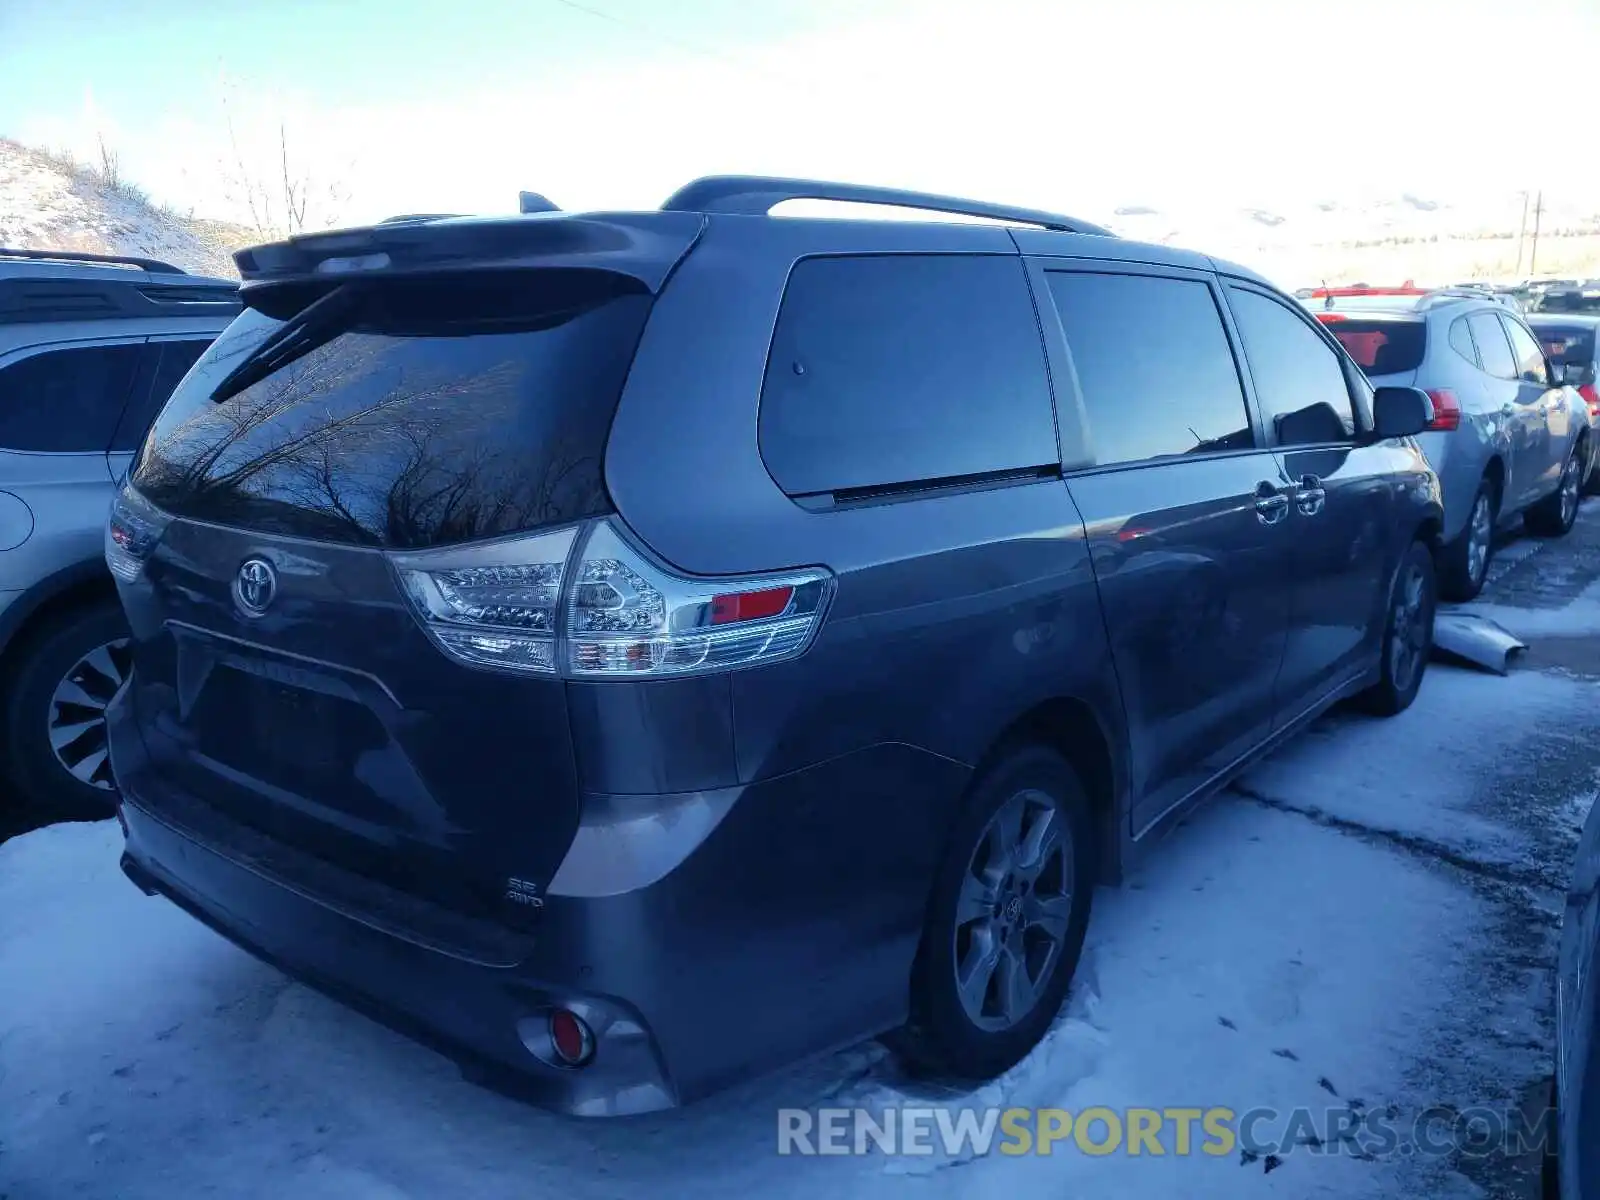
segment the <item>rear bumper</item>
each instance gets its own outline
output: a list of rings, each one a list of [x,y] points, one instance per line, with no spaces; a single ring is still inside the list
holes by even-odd
[[[903,746],[881,746],[757,785],[680,797],[618,797],[597,806],[603,821],[581,829],[531,929],[525,933],[455,916],[276,845],[220,817],[197,797],[177,795],[151,767],[124,691],[107,713],[127,837],[122,869],[145,891],[163,895],[238,945],[307,984],[448,1056],[477,1081],[549,1108],[578,1115],[623,1115],[672,1107],[810,1055],[848,1045],[904,1022],[909,976],[939,841],[909,832],[895,799],[911,797],[930,831],[947,827],[932,810],[956,801],[966,780],[963,768]],[[573,1070],[550,1062],[545,1015],[557,1006],[585,1017],[597,1037],[592,1064]],[[617,809],[665,802],[675,819],[619,820]]]

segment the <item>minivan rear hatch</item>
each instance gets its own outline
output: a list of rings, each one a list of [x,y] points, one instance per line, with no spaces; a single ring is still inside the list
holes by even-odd
[[[459,545],[554,531],[610,510],[603,479],[604,442],[657,288],[695,233],[678,220],[676,248],[656,272],[591,266],[580,253],[546,263],[341,273],[328,280],[286,250],[244,252],[285,267],[276,286],[245,288],[246,310],[186,377],[156,422],[132,474],[129,503],[145,504],[161,532],[138,577],[122,584],[134,632],[134,713],[150,756],[152,803],[166,788],[290,849],[464,915],[521,924],[563,857],[577,825],[577,787],[564,687],[552,672],[488,669],[445,654],[420,626],[396,566]],[[474,579],[456,579],[469,601]]]

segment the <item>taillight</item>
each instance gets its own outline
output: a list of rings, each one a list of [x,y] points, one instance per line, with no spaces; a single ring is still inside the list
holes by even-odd
[[[404,588],[433,640],[449,655],[469,663],[525,673],[553,673],[556,669],[556,622],[565,567],[578,531],[575,526],[546,533],[439,551],[391,555]]]
[[[1577,390],[1588,406],[1591,418],[1600,418],[1600,391],[1595,384],[1591,383],[1580,386]]]
[[[152,506],[132,487],[124,487],[114,500],[104,533],[104,559],[114,578],[124,583],[134,583],[142,577],[146,564],[172,519]]]
[[[600,677],[684,675],[779,661],[802,654],[819,624],[833,579],[826,571],[810,570],[736,580],[689,579],[650,562],[607,521],[594,526],[576,564],[566,603],[564,669],[572,676]]]
[[[446,654],[472,664],[520,672],[595,678],[679,676],[779,661],[802,653],[816,631],[832,587],[832,575],[820,568],[738,579],[692,579],[668,570],[634,547],[609,520],[591,525],[575,556],[581,530],[571,527],[542,534],[444,550],[390,555],[406,593],[433,640]]]
[[[1453,431],[1459,428],[1461,417],[1461,407],[1454,393],[1448,389],[1427,389],[1427,394],[1433,403],[1434,411],[1433,421],[1426,427],[1430,431]]]

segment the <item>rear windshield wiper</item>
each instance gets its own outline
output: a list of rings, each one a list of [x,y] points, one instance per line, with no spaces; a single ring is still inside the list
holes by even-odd
[[[211,395],[216,403],[224,402],[335,336],[359,296],[359,286],[352,281],[340,285],[289,319],[223,378]]]

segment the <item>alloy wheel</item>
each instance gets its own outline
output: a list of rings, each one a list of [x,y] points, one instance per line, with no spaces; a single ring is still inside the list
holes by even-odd
[[[1424,570],[1420,565],[1413,562],[1407,565],[1397,584],[1391,616],[1390,660],[1389,664],[1390,678],[1396,691],[1407,692],[1411,687],[1428,651],[1430,638],[1429,617]]]
[[[78,661],[59,682],[50,699],[46,716],[48,742],[60,767],[84,785],[108,792],[114,788],[107,744],[105,709],[128,675],[130,664],[130,640],[118,639],[95,648]]]
[[[1072,829],[1066,814],[1048,794],[1032,789],[1016,793],[993,815],[980,838],[964,876],[956,912],[954,954],[957,992],[968,1018],[981,1029],[994,1032],[1012,1029],[1036,1007],[1059,965],[1072,914],[1075,860]]]
[[[1492,541],[1492,516],[1489,496],[1480,493],[1475,501],[1468,527],[1467,563],[1470,576],[1475,585],[1482,578],[1486,570],[1489,552]]]
[[[1563,529],[1575,519],[1583,480],[1578,456],[1575,450],[1564,467],[1560,485],[1560,521]]]

